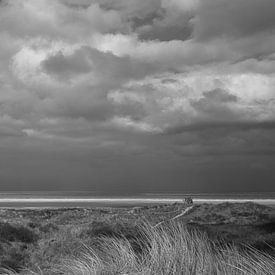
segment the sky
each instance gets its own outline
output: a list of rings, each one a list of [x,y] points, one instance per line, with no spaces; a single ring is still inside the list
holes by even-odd
[[[79,190],[109,195],[118,194],[209,192],[275,192],[275,0],[66,0],[0,0],[0,191]]]

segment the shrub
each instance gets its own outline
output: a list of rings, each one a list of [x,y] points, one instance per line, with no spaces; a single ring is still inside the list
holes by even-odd
[[[3,241],[8,241],[12,242],[17,241],[28,243],[32,243],[36,241],[37,241],[38,237],[33,231],[25,227],[21,226],[15,226],[8,223],[0,223],[0,240]]]
[[[30,254],[29,253],[28,248],[26,245],[18,243],[9,244],[5,243],[7,244],[2,244],[0,254],[0,267],[3,267],[12,269],[18,271],[22,268],[28,265],[29,265]]]

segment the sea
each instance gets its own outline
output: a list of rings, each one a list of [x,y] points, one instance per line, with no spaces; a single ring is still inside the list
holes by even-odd
[[[181,194],[157,193],[146,193],[133,196],[134,195],[114,196],[108,196],[91,192],[67,191],[49,191],[37,192],[34,191],[30,192],[0,192],[0,208],[68,208],[83,207],[87,208],[92,207],[130,207],[157,204],[163,204],[181,202],[187,197],[191,197],[194,203],[211,203],[234,202],[253,202],[261,204],[268,205],[275,207],[275,192],[234,193],[185,193]]]

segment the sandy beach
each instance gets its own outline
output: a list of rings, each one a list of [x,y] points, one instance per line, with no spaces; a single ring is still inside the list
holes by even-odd
[[[10,197],[8,198],[0,198],[0,207],[43,207],[47,208],[58,207],[102,207],[106,206],[108,207],[112,206],[116,207],[139,206],[143,205],[164,204],[180,203],[183,199],[175,198],[105,198],[89,198],[85,197],[77,198],[61,198],[63,197],[55,198],[37,198],[39,197],[29,198],[31,197],[25,198]],[[215,204],[227,202],[232,203],[242,203],[251,202],[263,205],[275,206],[275,199],[252,199],[232,198],[228,199],[220,198],[194,198],[193,201],[196,204],[200,204],[204,203]]]

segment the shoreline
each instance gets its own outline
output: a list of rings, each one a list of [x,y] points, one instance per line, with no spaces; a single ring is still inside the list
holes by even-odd
[[[153,204],[161,204],[180,203],[184,203],[183,199],[173,198],[0,198],[0,209],[7,208],[74,208],[97,207],[131,207],[148,205]],[[209,203],[207,204],[232,203],[245,203],[250,202],[264,205],[275,206],[275,199],[249,199],[231,198],[233,199],[215,198],[212,199],[208,198],[193,198],[193,203],[196,204]]]

